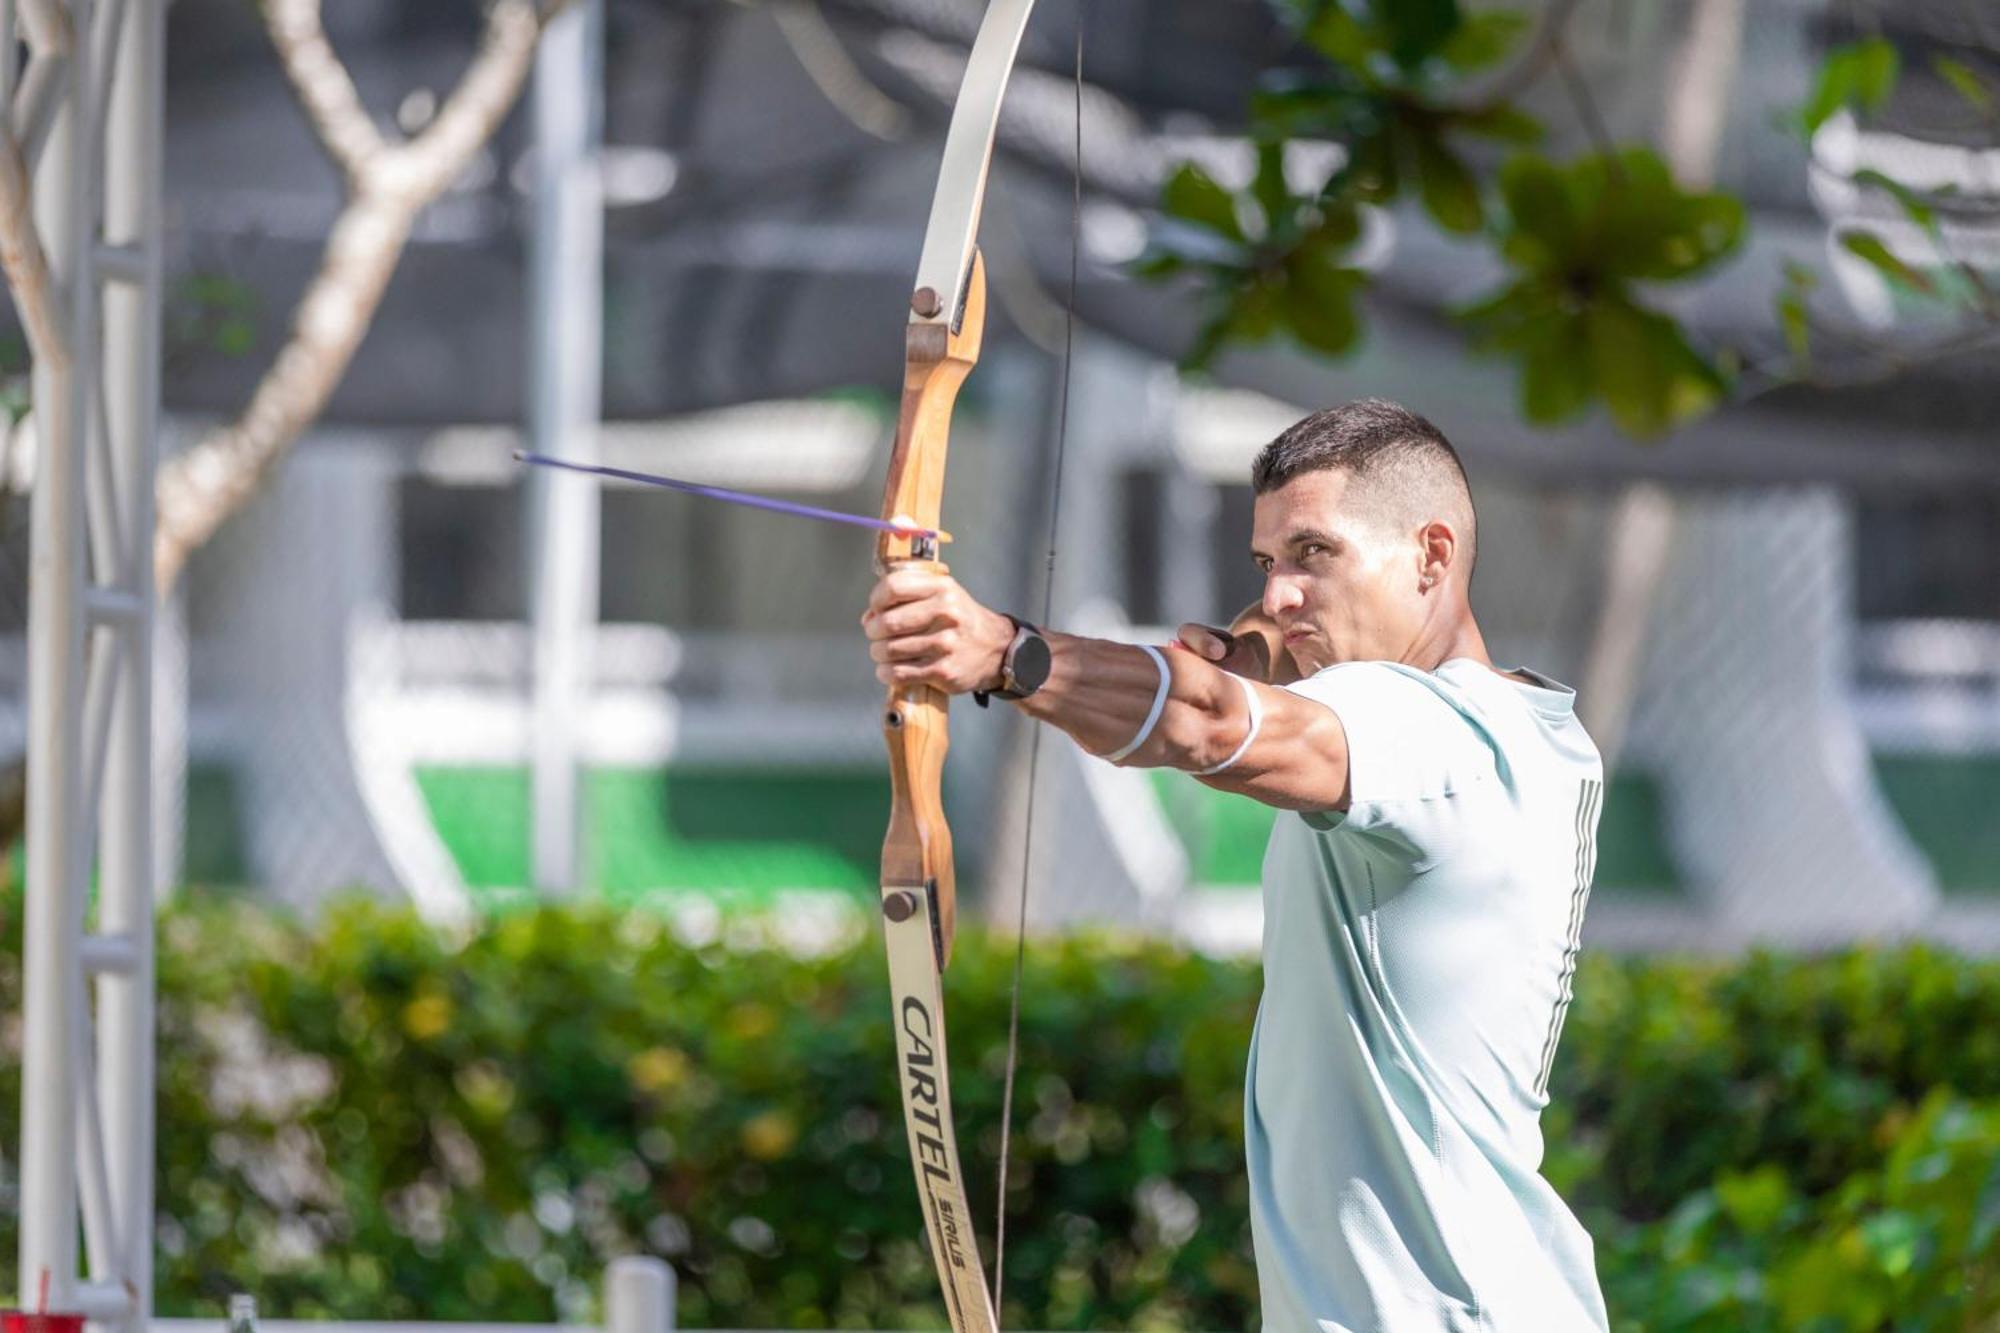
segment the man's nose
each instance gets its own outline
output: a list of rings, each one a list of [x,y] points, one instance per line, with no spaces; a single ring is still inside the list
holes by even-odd
[[[1285,612],[1295,609],[1302,604],[1302,597],[1294,581],[1284,576],[1274,573],[1267,576],[1262,599],[1262,609],[1267,616],[1277,619]]]

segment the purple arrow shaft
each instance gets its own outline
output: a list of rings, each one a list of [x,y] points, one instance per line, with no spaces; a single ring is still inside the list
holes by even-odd
[[[941,537],[937,531],[916,526],[901,525],[884,520],[651,474],[612,467],[571,462],[532,452],[515,451],[512,457],[521,462],[579,473],[619,479],[673,490],[698,496],[794,516],[844,524],[902,535]]]

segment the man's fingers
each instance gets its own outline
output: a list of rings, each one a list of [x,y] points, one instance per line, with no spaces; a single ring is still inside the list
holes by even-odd
[[[948,651],[932,641],[928,649],[919,649],[913,646],[913,641],[904,640],[896,643],[871,645],[871,655],[874,659],[874,675],[884,685],[927,685],[948,691],[953,688],[952,660]]]
[[[877,679],[894,686],[922,685],[948,693],[965,692],[994,677],[997,659],[1012,628],[1006,619],[980,606],[953,578],[934,567],[896,568],[878,578],[861,617]]]
[[[899,636],[893,638],[872,640],[869,648],[871,659],[878,663],[926,663],[935,661],[947,655],[951,649],[950,639],[943,635]]]
[[[923,601],[902,604],[880,611],[871,611],[864,620],[870,639],[895,639],[944,631],[955,623],[945,607],[935,602]]]
[[[930,569],[899,566],[880,576],[871,590],[868,606],[871,611],[881,611],[893,606],[934,595],[951,583],[950,577]]]
[[[1225,630],[1196,623],[1183,623],[1177,632],[1177,638],[1181,645],[1210,661],[1218,663],[1226,659],[1234,647],[1234,637]]]

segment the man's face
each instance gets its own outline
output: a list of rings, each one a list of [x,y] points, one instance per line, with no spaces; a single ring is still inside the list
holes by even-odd
[[[1419,635],[1426,607],[1418,589],[1423,557],[1415,532],[1399,533],[1347,501],[1352,475],[1340,469],[1305,472],[1254,500],[1252,553],[1266,577],[1262,608],[1280,627],[1286,648],[1303,675],[1343,662],[1366,660],[1400,661]]]

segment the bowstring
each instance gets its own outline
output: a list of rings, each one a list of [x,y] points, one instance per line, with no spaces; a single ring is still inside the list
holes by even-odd
[[[1040,625],[1047,626],[1052,618],[1055,566],[1068,428],[1080,256],[1082,191],[1084,18],[1088,0],[1078,0],[1074,34],[1073,71],[1073,131],[1071,240],[1062,365],[1059,386],[1056,443],[1047,532]],[[1020,1036],[1028,900],[1042,728],[1034,725],[1031,729],[1020,887],[1017,897],[1016,946],[1013,963],[996,1200],[996,1237],[992,1300],[997,1322],[1001,1311],[1006,1239],[1006,1204]]]

